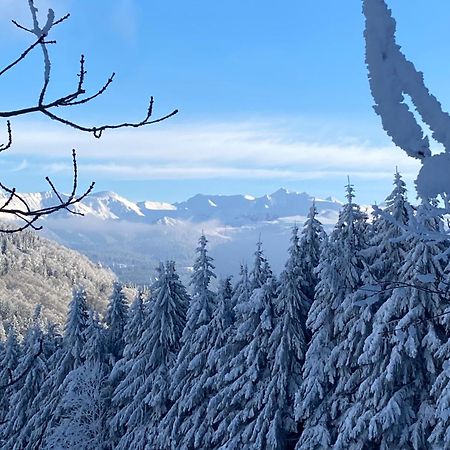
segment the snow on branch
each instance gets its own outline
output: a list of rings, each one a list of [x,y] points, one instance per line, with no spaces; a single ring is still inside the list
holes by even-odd
[[[365,32],[366,46],[366,61],[369,72],[369,78],[372,94],[376,104],[375,111],[381,116],[385,130],[397,145],[401,148],[410,156],[417,158],[423,158],[431,155],[428,139],[405,102],[404,94],[409,95],[421,118],[431,128],[433,138],[444,145],[446,149],[450,149],[450,115],[443,111],[440,103],[429,91],[424,83],[423,73],[416,70],[413,63],[407,60],[395,38],[396,24],[384,0],[364,0],[363,10],[366,18],[366,28]]]
[[[450,115],[442,109],[440,102],[425,86],[423,73],[415,69],[414,64],[405,57],[396,41],[396,23],[385,0],[363,0],[363,10],[366,20],[365,36],[366,46],[366,60],[371,91],[375,102],[374,108],[377,114],[381,117],[383,128],[397,146],[404,150],[409,156],[420,159],[423,165],[416,183],[418,193],[425,201],[446,194],[450,194],[450,183],[448,175],[450,167]],[[405,96],[409,96],[417,112],[425,124],[429,126],[433,138],[444,146],[446,152],[432,157],[428,138],[405,101]],[[443,173],[447,174],[444,178]]]

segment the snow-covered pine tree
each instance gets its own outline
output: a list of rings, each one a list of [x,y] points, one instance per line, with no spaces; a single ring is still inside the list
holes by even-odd
[[[216,304],[216,295],[211,291],[209,286],[212,278],[215,278],[212,260],[207,251],[207,238],[202,234],[197,249],[197,257],[194,263],[192,277],[190,283],[192,287],[192,297],[187,314],[187,322],[181,338],[182,346],[171,374],[171,383],[170,388],[171,398],[174,403],[163,420],[159,429],[159,448],[177,450],[183,448],[189,449],[208,448],[211,431],[206,422],[206,414],[203,407],[209,396],[208,390],[204,389],[204,380],[208,375],[208,353],[212,346],[211,337],[212,330],[210,324]]]
[[[19,363],[19,360],[21,356],[21,347],[18,341],[17,333],[15,328],[11,323],[7,327],[7,339],[1,354],[0,357],[0,422],[4,423],[10,407],[10,401],[11,397],[16,391],[18,387],[16,384],[10,384],[14,380],[13,376]]]
[[[142,331],[134,336],[139,339],[132,344],[132,329],[127,327],[126,337],[127,343],[124,354],[124,361],[121,365],[125,377],[114,391],[113,406],[117,411],[111,422],[112,431],[121,437],[115,449],[152,449],[157,448],[154,440],[158,437],[157,430],[158,425],[170,406],[170,372],[180,348],[180,340],[186,321],[186,313],[189,297],[176,272],[174,263],[170,261],[166,265],[160,264],[156,281],[152,288],[152,299],[145,304],[146,312],[142,318],[141,302],[138,298],[133,307],[135,313],[130,318],[137,326],[143,318]]]
[[[75,290],[70,304],[61,347],[51,356],[48,362],[50,370],[47,378],[30,406],[30,419],[22,431],[20,438],[23,443],[22,450],[33,450],[37,448],[45,448],[45,441],[51,429],[57,425],[57,409],[63,392],[61,388],[66,377],[71,371],[82,364],[84,360],[82,354],[85,343],[85,330],[87,326],[89,317],[85,291],[82,287]]]
[[[303,289],[309,300],[310,305],[313,303],[315,288],[318,282],[317,275],[315,271],[319,263],[322,242],[325,237],[325,233],[321,223],[316,217],[317,213],[315,202],[313,202],[301,234],[300,245],[302,253],[302,257],[303,285]]]
[[[214,430],[207,418],[209,411],[209,401],[217,392],[219,388],[218,375],[221,369],[229,359],[229,344],[234,330],[233,326],[234,318],[231,301],[232,295],[231,281],[229,277],[220,281],[217,294],[217,299],[210,322],[205,327],[205,338],[209,343],[205,353],[205,358],[203,371],[198,373],[191,381],[191,389],[183,393],[186,399],[194,398],[194,408],[191,408],[191,416],[185,418],[181,426],[188,431],[186,436],[181,439],[182,448],[190,448],[195,449],[212,448]]]
[[[57,410],[58,417],[57,425],[52,428],[46,441],[47,447],[63,450],[75,449],[92,450],[109,448],[108,436],[106,424],[106,415],[109,404],[109,387],[107,383],[109,373],[108,356],[105,331],[98,318],[97,314],[91,311],[87,327],[84,332],[85,338],[85,343],[82,353],[83,363],[68,373],[60,389],[62,393]]]
[[[234,314],[234,308],[236,304],[240,302],[240,297],[244,295],[248,300],[250,297],[252,291],[252,287],[248,269],[248,266],[245,264],[241,264],[239,274],[239,278],[236,284],[233,289],[233,293],[231,299],[231,305]]]
[[[145,315],[146,299],[147,294],[141,289],[139,289],[134,300],[129,309],[127,321],[124,330],[124,344],[123,357],[114,364],[111,371],[108,382],[112,391],[112,395],[122,381],[127,376],[126,370],[130,369],[130,361],[134,361],[139,353],[138,343],[143,331]],[[120,410],[126,407],[129,398],[115,398],[114,402],[111,402],[108,413],[108,425],[111,444],[114,447],[118,442],[125,432],[125,428],[116,422],[114,427],[112,426],[114,418]]]
[[[128,315],[128,301],[123,291],[123,287],[121,283],[115,282],[113,285],[113,291],[108,306],[105,319],[107,327],[107,344],[113,364],[123,357],[123,350],[125,345],[124,340],[124,331]]]
[[[348,333],[348,339],[358,344],[357,346],[346,345],[354,355],[353,361],[357,360],[358,372],[357,388],[351,403],[344,413],[345,417],[339,429],[337,441],[335,445],[335,449],[358,449],[363,448],[369,440],[369,423],[376,411],[376,405],[379,393],[374,392],[377,378],[385,369],[383,353],[385,345],[385,336],[372,326],[375,314],[383,303],[389,298],[393,288],[400,279],[400,269],[404,261],[408,243],[401,237],[413,212],[411,207],[407,200],[407,190],[399,172],[396,171],[394,179],[394,189],[385,202],[386,206],[382,212],[376,216],[371,230],[369,245],[362,251],[365,262],[365,267],[362,274],[363,285],[354,295],[353,302],[356,313]]]
[[[347,401],[347,383],[352,377],[353,366],[344,362],[345,355],[340,355],[338,348],[346,349],[344,344],[346,321],[354,315],[350,297],[361,285],[362,262],[359,253],[364,245],[364,233],[366,229],[366,216],[354,201],[354,189],[349,183],[346,189],[347,202],[340,213],[338,221],[322,253],[318,271],[319,281],[316,288],[315,298],[309,313],[307,324],[312,333],[312,339],[305,359],[302,385],[296,397],[296,417],[301,420],[303,431],[296,449],[309,449],[330,448],[336,437],[336,427],[339,422],[341,412]]]
[[[298,227],[294,226],[292,234],[288,260],[282,273],[281,273],[275,308],[277,319],[269,341],[268,357],[271,362],[271,374],[265,389],[265,402],[267,406],[266,420],[269,424],[266,440],[268,449],[285,449],[288,441],[291,441],[297,437],[297,423],[294,416],[294,398],[300,387],[302,375],[302,368],[307,349],[306,319],[310,305],[310,299],[308,293],[310,279],[306,277],[304,270],[303,259],[305,248],[299,245]]]
[[[267,395],[267,390],[271,377],[271,369],[273,365],[273,360],[270,355],[270,340],[275,324],[274,300],[276,296],[276,282],[271,276],[262,287],[255,290],[249,300],[244,294],[235,307],[236,315],[236,327],[233,331],[231,345],[236,351],[235,355],[230,355],[218,374],[217,390],[215,395],[211,399],[209,405],[209,413],[210,421],[214,427],[214,447],[222,450],[251,449],[277,449],[270,440],[272,420],[278,409],[275,396]]]
[[[146,292],[141,289],[139,289],[136,294],[135,298],[129,309],[128,317],[124,332],[124,342],[125,346],[123,354],[124,357],[129,355],[129,351],[133,348],[134,344],[139,340],[142,333],[145,316],[145,302],[148,300]]]
[[[250,274],[251,284],[253,290],[261,287],[264,285],[268,278],[272,276],[272,271],[268,262],[267,258],[265,257],[263,252],[261,238],[257,241],[257,248],[254,254],[254,261],[253,268]]]
[[[438,360],[443,362],[441,366],[440,371],[432,388],[431,393],[433,401],[434,417],[432,424],[432,429],[427,439],[430,444],[430,448],[435,449],[450,450],[450,416],[449,412],[450,408],[450,339],[447,338],[445,344],[441,346],[436,353]],[[446,316],[450,313],[447,305],[446,312]],[[447,335],[448,337],[448,322],[446,325]]]
[[[437,320],[443,329],[442,340],[444,343],[435,354],[440,366],[437,379],[434,384],[431,391],[433,401],[434,413],[434,425],[428,440],[431,444],[431,448],[436,449],[450,450],[450,416],[449,414],[450,400],[450,320],[450,261],[448,249],[443,253],[442,263],[445,267],[443,279],[439,286],[441,294],[443,313]]]
[[[217,406],[220,401],[218,394],[227,385],[226,376],[231,361],[242,348],[244,343],[236,338],[236,332],[240,315],[237,311],[240,304],[248,304],[253,291],[251,282],[247,267],[244,263],[240,269],[239,279],[234,288],[234,291],[230,301],[230,309],[233,323],[229,332],[229,337],[220,350],[220,358],[222,362],[219,370],[214,376],[215,391],[209,402],[207,415],[209,423],[213,424],[214,428],[214,442],[222,442],[226,433],[226,426],[221,428],[217,426],[223,419],[223,411]]]
[[[358,392],[365,401],[363,413],[365,418],[361,426],[368,426],[368,438],[370,443],[378,448],[400,448],[422,450],[430,448],[427,440],[433,420],[433,410],[430,395],[430,390],[436,378],[439,364],[435,355],[442,345],[438,322],[432,319],[442,313],[442,299],[439,293],[439,281],[442,276],[442,269],[438,256],[443,252],[438,242],[425,240],[420,234],[411,233],[406,242],[406,253],[403,255],[397,282],[390,283],[391,293],[383,302],[374,315],[372,332],[365,342],[363,355],[359,358],[360,364],[371,364],[369,376],[363,387],[370,388],[370,397],[365,396]],[[429,207],[422,205],[417,212],[417,217],[409,217],[409,221],[414,220],[421,229],[429,223]]]
[[[47,355],[44,348],[44,342],[45,338],[40,321],[40,307],[38,307],[34,316],[33,321],[24,338],[23,347],[16,369],[11,374],[14,385],[14,392],[7,394],[10,395],[9,409],[3,421],[0,431],[0,443],[2,448],[7,449],[21,448],[20,442],[18,442],[18,435],[29,419],[29,406],[37,394],[48,373],[46,362]]]

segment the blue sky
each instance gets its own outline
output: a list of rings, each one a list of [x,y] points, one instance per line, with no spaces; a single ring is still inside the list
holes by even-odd
[[[216,2],[203,0],[180,1],[96,0],[35,0],[41,10],[53,5],[57,16],[71,12],[72,18],[56,30],[57,45],[52,48],[54,71],[49,96],[62,94],[72,89],[75,82],[80,52],[86,54],[89,88],[96,89],[114,70],[118,76],[107,94],[90,105],[69,112],[69,117],[86,124],[138,119],[144,114],[150,94],[156,97],[156,114],[164,114],[177,107],[181,112],[171,121],[137,130],[112,132],[97,140],[35,116],[14,120],[15,146],[0,158],[3,181],[23,191],[45,190],[43,177],[48,174],[65,189],[69,189],[71,147],[78,148],[81,182],[97,180],[97,190],[114,190],[134,200],[148,199],[176,201],[197,193],[246,193],[257,195],[273,191],[282,186],[316,195],[341,197],[348,173],[355,185],[361,203],[381,201],[390,190],[392,174],[397,164],[411,182],[419,167],[390,143],[373,111],[364,62],[363,19],[360,0],[279,1],[257,0]],[[450,5],[447,0],[389,0],[398,24],[398,40],[407,55],[425,75],[427,84],[444,105],[450,108],[450,51]],[[25,106],[37,96],[41,79],[39,52],[35,53],[21,67],[1,79],[0,86],[1,110]],[[2,60],[7,63],[30,42],[27,35],[8,23],[12,17],[29,24],[25,0],[1,0],[0,19],[0,45]]]

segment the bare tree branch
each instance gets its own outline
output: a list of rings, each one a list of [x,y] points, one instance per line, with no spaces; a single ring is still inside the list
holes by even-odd
[[[78,181],[78,167],[76,157],[76,151],[72,150],[73,173],[73,177],[71,194],[65,199],[48,176],[46,180],[50,186],[52,191],[58,199],[59,203],[45,208],[37,209],[31,209],[25,199],[17,192],[15,188],[9,188],[0,182],[0,188],[4,190],[8,195],[7,199],[2,207],[0,207],[0,213],[11,215],[25,223],[21,226],[17,227],[6,227],[0,228],[0,232],[12,234],[11,233],[22,231],[27,228],[31,228],[35,230],[43,228],[35,225],[35,222],[42,217],[55,213],[61,210],[65,210],[72,214],[82,216],[83,214],[68,208],[80,202],[91,193],[96,183],[92,182],[88,188],[80,195],[77,195]],[[10,206],[15,199],[22,207],[16,207]]]
[[[0,152],[4,151],[8,149],[12,146],[12,130],[10,121],[8,119],[7,124],[7,131],[8,139],[6,143],[4,144],[0,144]]]
[[[35,104],[20,109],[0,110],[0,118],[8,119],[35,113],[40,113],[55,121],[83,132],[91,133],[95,138],[101,138],[103,131],[130,127],[136,128],[163,121],[177,114],[178,109],[158,118],[152,118],[154,101],[152,96],[145,116],[142,120],[98,125],[84,125],[55,113],[57,108],[76,106],[86,104],[102,95],[114,81],[115,73],[113,72],[103,85],[94,93],[87,96],[84,85],[87,72],[85,68],[85,56],[81,54],[77,85],[74,91],[50,101],[45,100],[51,80],[52,66],[48,45],[57,43],[56,41],[48,38],[55,26],[59,25],[69,19],[69,13],[56,20],[53,9],[48,9],[45,21],[42,25],[38,15],[38,9],[35,5],[35,0],[22,0],[27,2],[32,20],[32,27],[26,27],[15,20],[11,21],[17,28],[33,35],[37,39],[12,62],[0,70],[0,77],[24,61],[32,51],[39,47],[42,53],[43,73],[42,84]],[[56,187],[49,177],[45,178],[57,200],[56,204],[45,208],[33,209],[22,195],[18,193],[16,188],[11,188],[0,182],[0,187],[6,194],[6,199],[0,208],[0,212],[18,219],[23,224],[14,228],[6,227],[0,230],[5,233],[14,233],[29,228],[36,230],[42,229],[35,223],[42,217],[63,210],[75,215],[83,215],[69,207],[81,201],[93,191],[94,182],[80,195],[77,195],[78,181],[78,169],[75,150],[72,151],[73,171],[72,190],[70,195],[64,196]],[[0,144],[0,152],[7,150],[12,146],[13,136],[11,123],[7,119],[7,140],[4,144]]]
[[[0,76],[4,75],[5,73],[14,67],[26,58],[26,57],[31,51],[45,40],[45,36],[40,36],[37,40],[24,51],[18,58],[8,65],[1,70],[0,71]]]

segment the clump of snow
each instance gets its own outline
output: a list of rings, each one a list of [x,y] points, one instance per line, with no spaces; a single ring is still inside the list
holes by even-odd
[[[177,207],[174,205],[166,202],[146,201],[142,204],[144,204],[145,209],[150,210],[177,210]]]
[[[405,96],[409,96],[412,103],[423,122],[430,128],[433,138],[444,146],[446,152],[450,151],[450,115],[444,111],[438,99],[430,93],[424,82],[423,73],[417,70],[412,62],[405,57],[396,41],[396,23],[385,0],[364,0],[363,9],[366,19],[365,37],[366,41],[366,61],[369,74],[370,88],[375,102],[374,109],[381,118],[383,127],[394,143],[410,156],[422,160],[423,167],[416,181],[418,195],[424,199],[431,199],[450,192],[449,186],[450,160],[447,154],[432,155],[428,138],[423,128],[405,101]]]
[[[423,164],[415,183],[418,195],[422,198],[427,199],[436,198],[438,195],[443,194],[450,195],[450,156],[447,152],[442,154],[434,155],[423,160]]]

